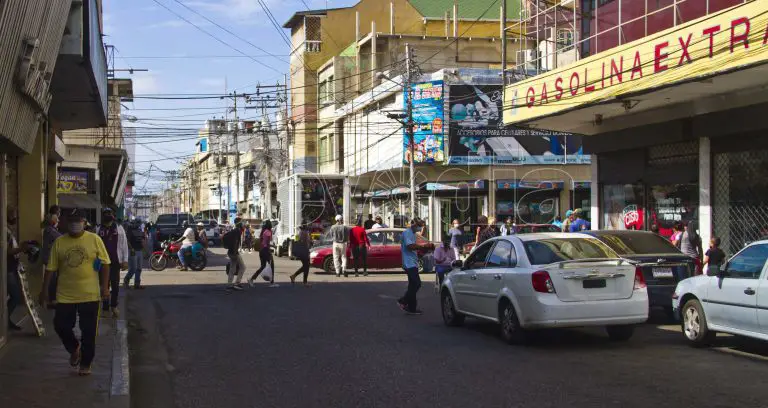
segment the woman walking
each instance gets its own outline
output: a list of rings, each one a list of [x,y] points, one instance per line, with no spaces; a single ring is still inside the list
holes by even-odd
[[[297,242],[294,244],[292,254],[298,258],[301,263],[301,267],[292,275],[290,277],[291,282],[293,285],[299,274],[303,273],[303,283],[306,288],[310,286],[307,281],[309,272],[310,264],[309,254],[312,245],[311,238],[306,225],[301,225]]]
[[[272,224],[270,220],[266,220],[263,225],[260,234],[260,243],[261,247],[259,251],[259,256],[261,265],[257,271],[252,276],[249,280],[249,285],[253,286],[255,280],[262,272],[269,263],[271,267],[273,275],[272,281],[274,281],[274,263],[270,247],[272,236]]]

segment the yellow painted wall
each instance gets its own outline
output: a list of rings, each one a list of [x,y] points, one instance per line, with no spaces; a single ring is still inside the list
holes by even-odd
[[[34,240],[42,243],[42,229],[41,225],[45,211],[44,196],[46,192],[43,186],[47,170],[47,140],[41,126],[38,132],[34,146],[30,154],[20,157],[18,168],[19,186],[18,184],[19,193],[18,220],[19,234],[17,238],[21,241]],[[22,257],[26,271],[27,269],[31,293],[39,293],[42,282],[42,267],[39,263],[35,265],[27,265],[26,257]]]

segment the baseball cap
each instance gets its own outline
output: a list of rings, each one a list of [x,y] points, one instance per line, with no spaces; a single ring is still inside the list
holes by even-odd
[[[343,219],[342,215],[339,214],[335,216],[335,220],[337,221],[341,221]]]
[[[567,216],[569,216],[573,214],[573,210],[567,210],[565,214]]]
[[[67,219],[67,220],[72,221],[85,220],[86,218],[85,212],[81,209],[75,208],[65,214]]]

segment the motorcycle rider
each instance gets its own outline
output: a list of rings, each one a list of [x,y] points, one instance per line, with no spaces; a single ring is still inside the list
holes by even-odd
[[[187,271],[188,269],[184,259],[184,254],[187,249],[192,247],[197,241],[196,236],[196,232],[189,226],[189,222],[185,220],[182,225],[185,230],[181,238],[173,243],[181,243],[182,245],[178,252],[177,256],[178,256],[180,263],[179,269],[182,271]]]

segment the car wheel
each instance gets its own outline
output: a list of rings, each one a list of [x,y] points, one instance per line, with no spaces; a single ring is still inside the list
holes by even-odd
[[[455,305],[449,291],[447,289],[442,291],[441,299],[441,303],[442,315],[445,325],[452,327],[460,326],[464,323],[465,317],[464,315],[460,313],[455,309]]]
[[[333,258],[332,256],[328,256],[324,259],[323,264],[323,269],[326,273],[333,274],[335,273],[335,267],[334,263]]]
[[[703,308],[697,299],[691,299],[683,305],[682,314],[682,327],[683,333],[692,346],[703,346],[709,344],[714,336],[714,332],[710,331],[708,328]]]
[[[501,335],[506,342],[510,344],[519,344],[526,343],[529,337],[528,331],[521,327],[514,306],[510,301],[505,300],[500,307],[500,313]]]
[[[606,327],[607,333],[611,341],[627,341],[633,336],[635,325],[621,325],[619,326],[610,326]]]

